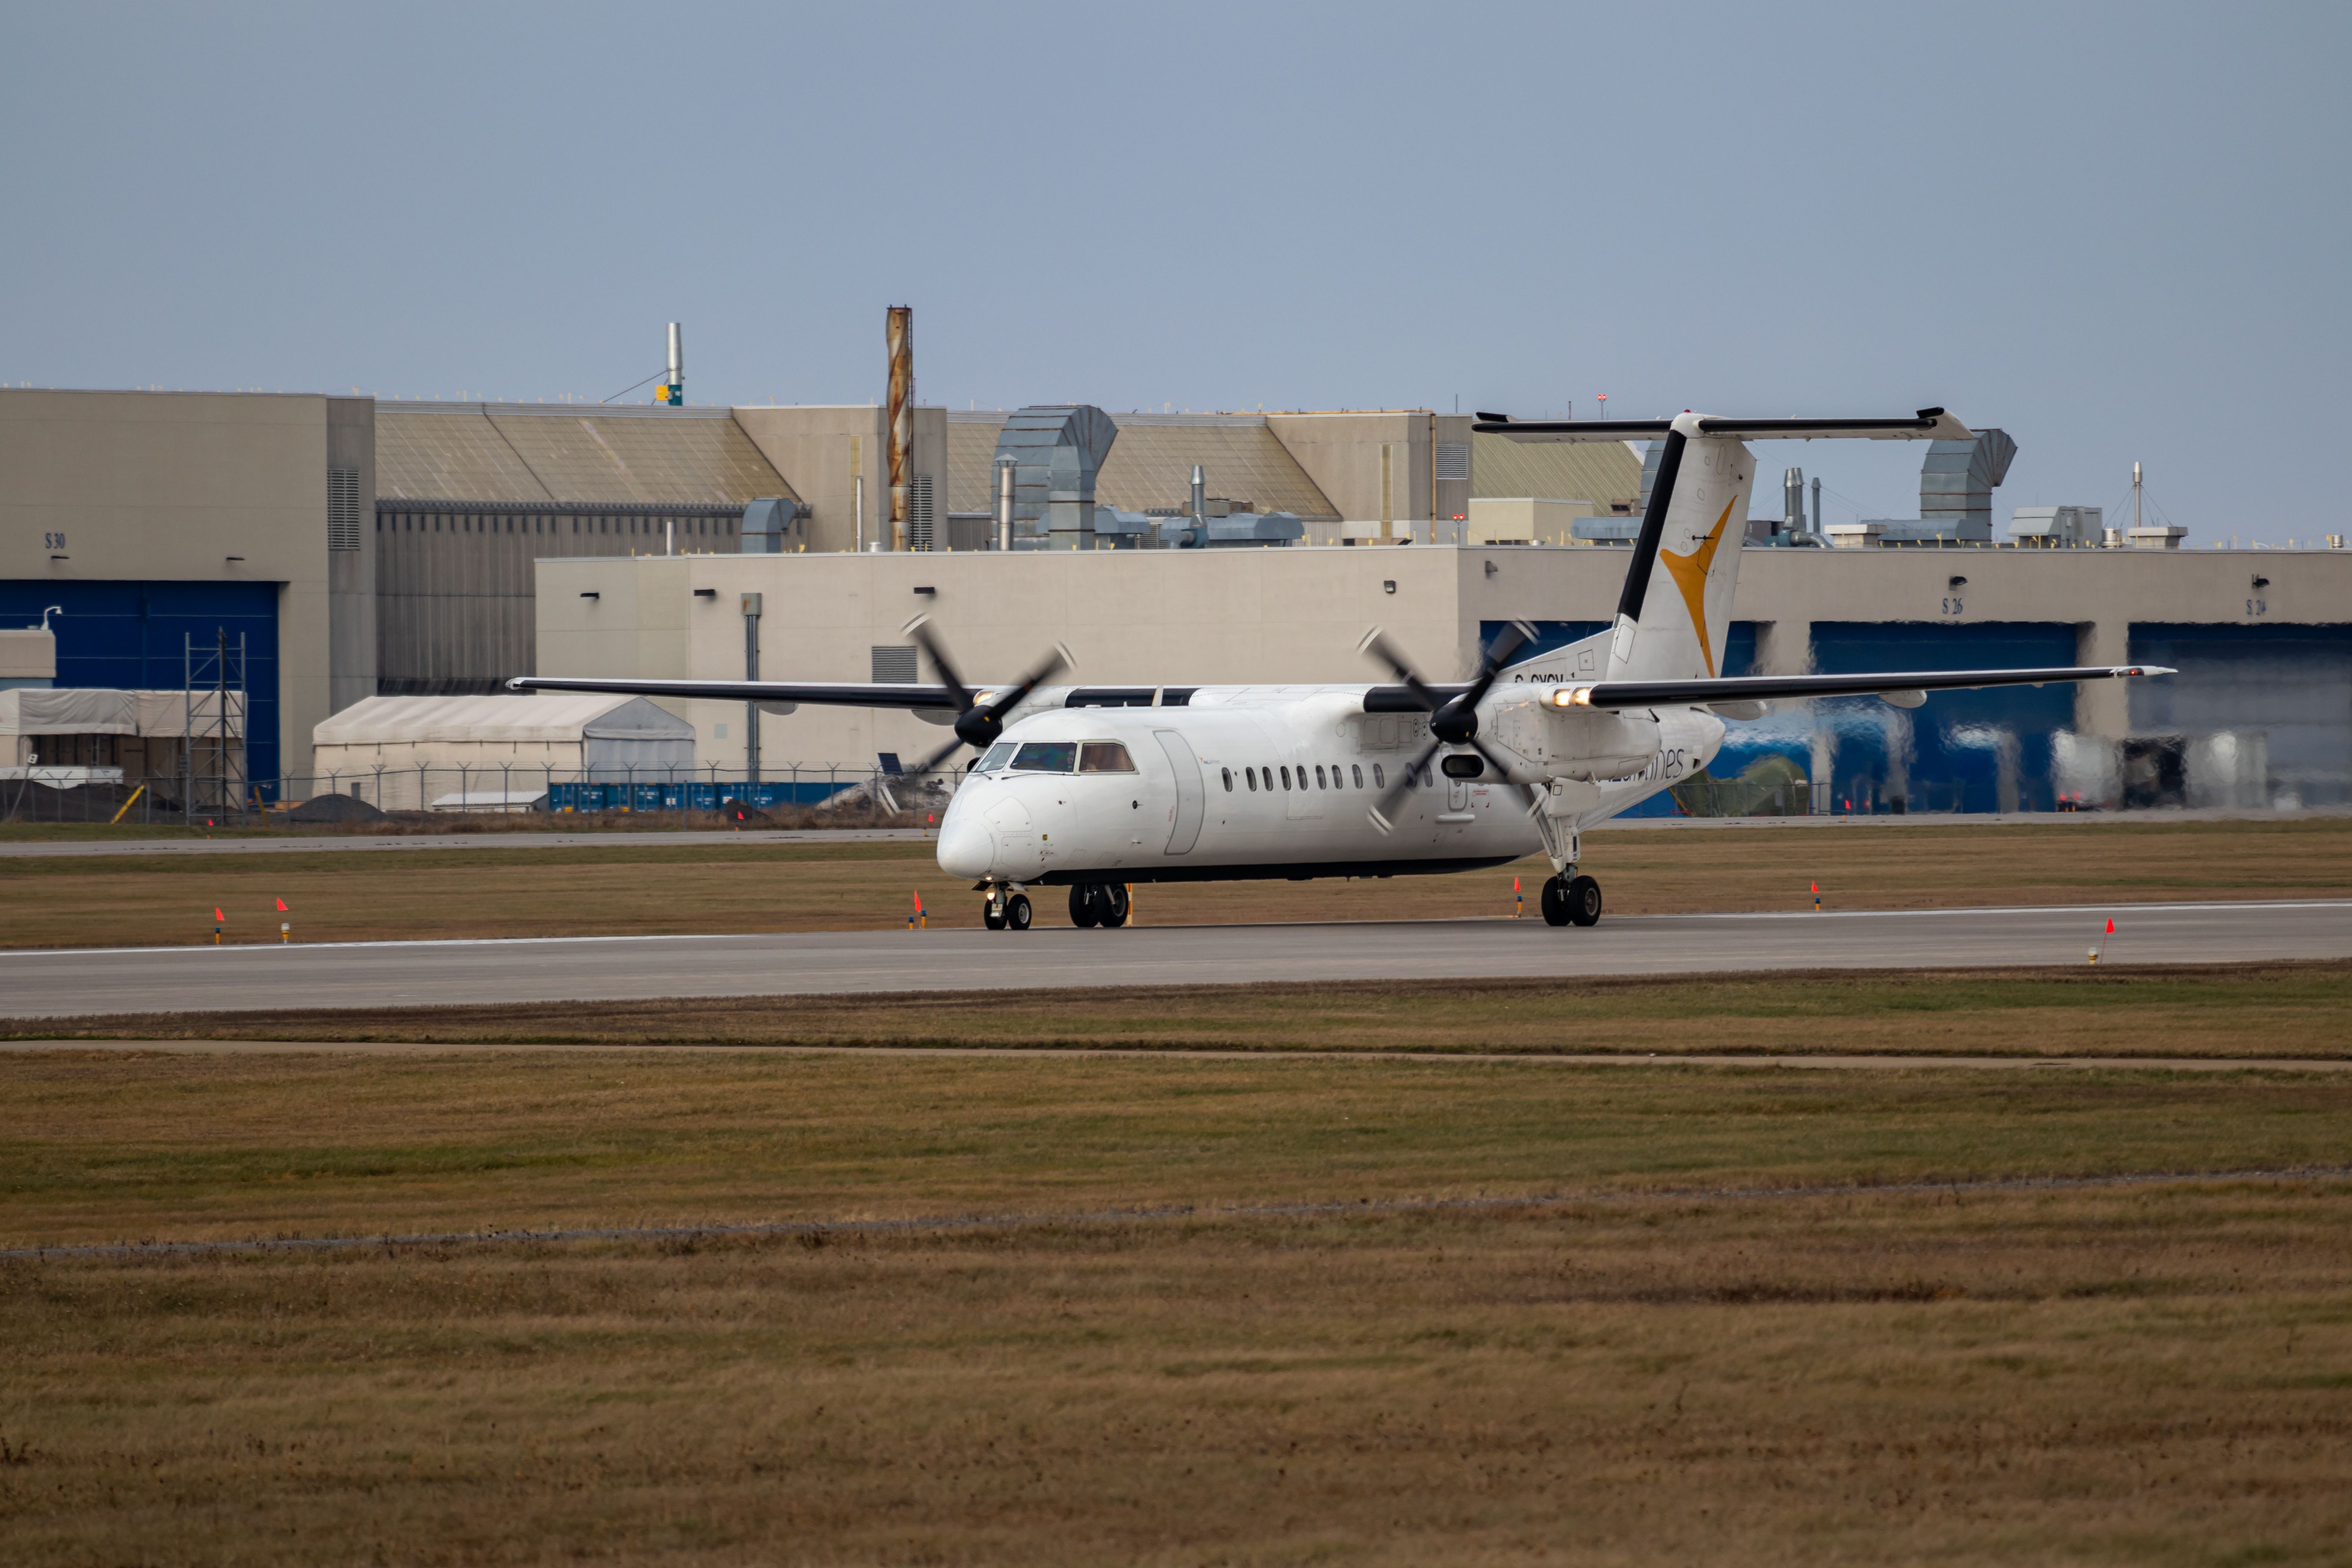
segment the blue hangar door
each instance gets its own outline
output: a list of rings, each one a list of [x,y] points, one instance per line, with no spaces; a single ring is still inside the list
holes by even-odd
[[[0,579],[0,625],[38,626],[45,606],[59,606],[49,624],[57,640],[58,686],[178,690],[184,683],[184,638],[194,637],[207,650],[224,631],[233,648],[240,634],[245,637],[248,694],[247,775],[267,798],[274,798],[280,764],[278,625],[278,585],[273,583],[221,583],[114,581],[47,582]]]

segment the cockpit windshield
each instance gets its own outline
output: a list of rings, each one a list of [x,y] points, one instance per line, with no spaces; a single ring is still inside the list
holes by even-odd
[[[976,766],[974,771],[983,773],[999,771],[1008,765],[1016,749],[1016,743],[1009,742],[1000,742],[991,747]]]
[[[1013,771],[1048,773],[1072,773],[1076,771],[1078,743],[1070,742],[1034,742],[1021,743],[1010,764]]]
[[[1137,771],[1125,745],[1113,742],[1091,742],[1083,743],[1078,769],[1081,773],[1133,773]]]

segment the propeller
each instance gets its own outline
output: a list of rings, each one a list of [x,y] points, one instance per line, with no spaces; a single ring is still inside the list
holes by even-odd
[[[956,738],[909,771],[917,778],[935,771],[960,748],[968,745],[983,753],[1002,732],[1003,717],[1020,704],[1039,684],[1073,661],[1066,648],[1058,645],[1013,687],[977,694],[963,683],[948,654],[930,629],[927,617],[919,617],[905,628],[935,667],[941,686],[954,700],[959,711],[953,724]]]
[[[1371,630],[1360,646],[1360,650],[1387,665],[1430,718],[1432,742],[1369,811],[1370,819],[1383,834],[1393,830],[1392,816],[1416,779],[1444,745],[1468,745],[1499,773],[1507,775],[1509,767],[1477,738],[1477,707],[1505,666],[1533,636],[1529,630],[1515,621],[1482,654],[1482,669],[1467,689],[1448,700],[1430,688],[1378,627]]]

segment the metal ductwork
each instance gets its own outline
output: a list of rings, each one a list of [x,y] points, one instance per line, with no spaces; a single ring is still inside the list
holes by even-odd
[[[999,434],[995,459],[1013,464],[1013,549],[1095,549],[1096,488],[1099,469],[1115,442],[1118,429],[1108,414],[1094,405],[1043,405],[1021,409],[1007,420]]]
[[[1972,441],[1933,441],[1923,463],[1920,489],[1920,520],[1944,536],[1961,541],[1985,542],[1992,538],[1991,490],[2002,483],[2018,449],[2013,440],[1999,428],[1980,430]]]

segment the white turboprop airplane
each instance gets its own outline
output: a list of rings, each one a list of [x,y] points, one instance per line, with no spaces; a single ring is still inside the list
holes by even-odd
[[[1770,702],[1871,693],[1916,708],[1931,690],[2172,674],[2152,666],[1722,678],[1754,462],[1746,439],[1970,439],[1971,432],[1939,408],[1906,419],[1735,420],[1685,413],[1675,420],[1526,423],[1484,414],[1473,428],[1522,441],[1661,439],[1665,443],[1611,631],[1516,663],[1525,631],[1507,629],[1468,683],[1425,682],[1375,628],[1361,647],[1394,675],[1387,684],[1100,687],[1044,685],[1068,659],[1059,651],[1010,686],[969,688],[922,620],[908,628],[937,668],[938,683],[887,684],[516,678],[509,688],[759,702],[782,712],[801,702],[902,709],[954,728],[956,738],[915,771],[927,773],[966,745],[977,750],[940,823],[937,860],[947,873],[975,879],[990,929],[1027,930],[1034,913],[1026,888],[1066,885],[1075,924],[1116,927],[1126,922],[1130,883],[1427,874],[1496,867],[1540,850],[1553,864],[1539,903],[1550,925],[1594,925],[1603,908],[1599,884],[1578,871],[1580,832],[1706,766],[1732,721],[1758,718]]]

